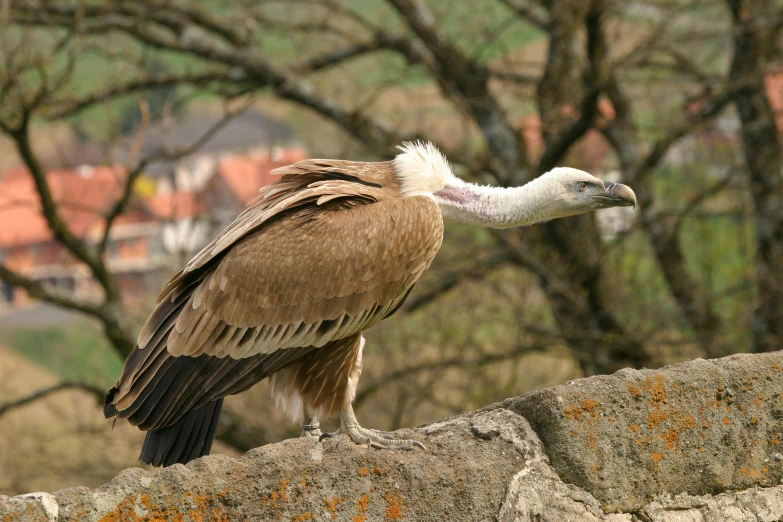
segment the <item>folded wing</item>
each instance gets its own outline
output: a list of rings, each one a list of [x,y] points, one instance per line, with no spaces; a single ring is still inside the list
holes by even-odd
[[[166,285],[155,309],[140,333],[138,346],[127,360],[120,379],[107,398],[106,415],[116,414],[149,431],[173,425],[189,411],[230,394],[239,393],[298,358],[333,341],[356,334],[394,311],[432,260],[442,241],[442,220],[436,203],[425,197],[399,197],[389,163],[387,177],[361,163],[312,160],[286,168],[280,181],[266,187],[238,218]]]

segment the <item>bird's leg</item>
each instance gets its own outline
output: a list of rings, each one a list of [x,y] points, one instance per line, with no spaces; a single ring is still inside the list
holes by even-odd
[[[304,419],[302,423],[300,424],[303,429],[302,433],[300,437],[316,438],[320,438],[322,434],[320,429],[320,425],[318,419],[318,415],[306,405],[303,406]]]
[[[340,412],[341,427],[335,432],[331,433],[323,433],[320,437],[320,439],[331,437],[341,434],[346,434],[357,444],[365,444],[373,447],[380,448],[402,447],[427,449],[421,442],[410,439],[396,439],[392,434],[364,428],[360,426],[354,412],[350,402],[346,402]]]

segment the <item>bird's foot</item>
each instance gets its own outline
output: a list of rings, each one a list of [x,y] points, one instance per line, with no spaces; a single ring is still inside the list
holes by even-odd
[[[320,441],[322,434],[320,428],[320,424],[317,422],[306,423],[304,422],[300,424],[303,430],[300,437],[312,438],[316,438]]]
[[[350,437],[352,441],[358,445],[366,445],[377,448],[391,449],[392,448],[418,448],[426,451],[426,447],[421,442],[411,439],[398,439],[391,433],[361,427],[356,419],[350,405],[341,412],[341,427],[335,432],[321,434],[319,440],[326,438],[330,438],[342,434],[346,434]]]

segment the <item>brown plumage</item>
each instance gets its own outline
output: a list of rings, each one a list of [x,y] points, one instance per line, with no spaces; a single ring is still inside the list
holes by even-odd
[[[365,163],[337,160],[308,160],[277,170],[280,180],[265,187],[236,220],[168,282],[139,336],[138,344],[125,363],[121,377],[106,397],[104,414],[126,419],[148,433],[140,459],[158,466],[188,461],[209,453],[224,397],[246,390],[268,376],[274,398],[293,417],[304,417],[304,435],[320,436],[318,420],[340,412],[341,431],[355,442],[381,446],[423,446],[417,441],[401,440],[360,427],[351,408],[362,366],[363,331],[396,311],[436,255],[443,236],[443,217],[489,227],[520,226],[609,207],[635,205],[635,195],[629,187],[599,179],[577,169],[557,168],[520,187],[504,189],[469,184],[454,176],[445,158],[430,144],[407,144],[393,162]]]
[[[180,424],[187,413],[244,390],[286,367],[273,383],[280,402],[291,402],[288,396],[295,394],[307,409],[326,415],[334,414],[355,391],[348,390],[348,375],[358,373],[360,332],[392,313],[433,259],[441,243],[443,224],[437,203],[424,196],[402,197],[391,163],[363,163],[334,160],[310,160],[277,170],[282,179],[263,188],[258,196],[238,218],[165,286],[156,306],[139,335],[138,345],[128,359],[118,382],[107,398],[106,411],[149,431],[182,430]],[[200,444],[208,452],[207,441],[198,439],[179,455],[170,455],[156,447],[141,459],[158,465],[192,459],[191,446]]]

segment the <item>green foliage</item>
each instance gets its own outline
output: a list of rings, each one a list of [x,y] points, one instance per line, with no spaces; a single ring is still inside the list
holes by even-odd
[[[56,326],[41,328],[23,327],[8,329],[3,332],[3,343],[22,355],[34,361],[63,379],[80,381],[108,387],[112,384],[121,371],[123,361],[110,346],[102,332],[96,327],[88,323],[79,322],[65,326]]]

